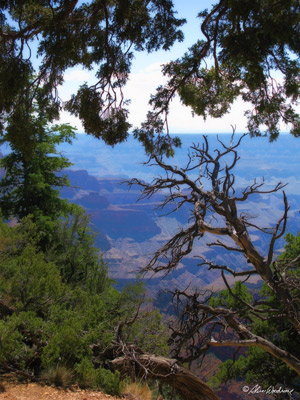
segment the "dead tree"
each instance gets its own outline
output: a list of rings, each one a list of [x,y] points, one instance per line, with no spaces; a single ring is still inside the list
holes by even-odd
[[[175,291],[174,296],[182,305],[182,322],[177,328],[173,328],[171,339],[175,348],[179,349],[187,342],[193,349],[185,360],[195,359],[210,346],[258,346],[284,362],[300,375],[300,359],[279,347],[266,338],[255,335],[251,328],[251,316],[263,320],[274,318],[286,318],[296,333],[300,335],[300,280],[291,271],[299,261],[299,257],[295,260],[291,260],[288,264],[282,265],[274,259],[274,248],[276,241],[285,234],[289,206],[283,189],[285,185],[280,182],[272,189],[266,189],[264,181],[255,181],[239,193],[235,187],[235,176],[233,171],[239,159],[237,150],[244,136],[241,136],[234,145],[233,135],[230,145],[226,145],[219,139],[220,149],[211,151],[206,136],[202,145],[192,145],[186,168],[179,168],[166,163],[161,156],[153,155],[148,163],[162,168],[163,175],[156,178],[149,184],[134,178],[129,184],[139,184],[143,189],[141,198],[149,198],[158,192],[166,195],[161,207],[174,205],[174,212],[184,205],[190,205],[191,215],[188,227],[180,230],[161,248],[156,253],[144,271],[170,273],[185,256],[192,252],[195,242],[208,233],[213,235],[217,238],[207,245],[221,247],[230,252],[237,252],[245,257],[247,268],[237,272],[225,265],[217,265],[211,261],[201,260],[211,269],[219,270],[226,287],[233,296],[227,277],[231,275],[245,281],[252,275],[258,275],[268,286],[281,304],[280,309],[273,309],[264,301],[250,303],[240,299],[240,310],[232,310],[221,307],[210,307],[208,303],[209,295],[200,292]],[[240,211],[239,206],[255,194],[270,194],[282,191],[284,208],[283,214],[271,229],[262,227],[254,223],[250,216]],[[266,253],[262,254],[252,240],[250,232],[255,230],[269,235],[269,244]],[[217,340],[213,334],[215,327],[218,327]],[[179,350],[175,356],[180,357]],[[223,336],[219,333],[222,327]]]
[[[116,369],[126,374],[130,373],[134,369],[139,377],[158,380],[163,383],[170,385],[183,400],[218,400],[219,398],[214,391],[194,374],[177,361],[178,360],[147,354],[136,354],[133,356],[132,354],[128,356],[124,356],[114,359],[111,364]]]

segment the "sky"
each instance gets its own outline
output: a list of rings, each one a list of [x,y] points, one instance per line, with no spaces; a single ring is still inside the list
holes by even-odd
[[[186,52],[191,45],[201,38],[200,21],[196,15],[205,8],[210,8],[212,3],[210,0],[175,0],[174,5],[178,13],[178,18],[186,18],[187,22],[182,28],[186,39],[180,43],[176,43],[168,52],[160,51],[149,54],[145,52],[136,54],[133,62],[132,69],[128,83],[124,90],[125,98],[132,100],[128,108],[130,113],[129,120],[133,127],[137,127],[145,120],[147,112],[150,108],[148,102],[151,94],[154,94],[157,87],[166,82],[166,78],[161,74],[161,66],[169,61],[179,58]],[[220,119],[207,118],[205,122],[202,117],[192,116],[191,109],[182,105],[179,98],[175,98],[172,102],[168,119],[170,133],[211,133],[232,132],[232,126],[236,126],[236,132],[246,132],[246,119],[243,114],[247,107],[241,101],[236,102],[232,107],[231,112]],[[77,67],[66,72],[64,85],[60,89],[60,97],[65,101],[69,99],[71,94],[75,92],[77,87],[85,82],[89,84],[95,83],[95,79],[92,71],[83,70]],[[62,112],[61,122],[69,122],[71,125],[76,126],[79,132],[83,132],[84,130],[79,120],[66,112]]]

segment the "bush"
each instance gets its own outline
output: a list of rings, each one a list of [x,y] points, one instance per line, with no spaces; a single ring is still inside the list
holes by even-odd
[[[121,391],[121,387],[122,385],[120,379],[120,375],[118,371],[114,372],[112,372],[109,370],[103,368],[99,368],[95,371],[97,371],[97,382],[99,386],[99,388],[103,389],[106,393],[113,395],[120,395]]]
[[[85,358],[75,366],[76,377],[80,386],[83,387],[87,387],[97,389],[101,389],[107,393],[113,395],[120,395],[122,387],[122,383],[120,380],[120,375],[118,371],[114,372],[114,373],[109,370],[100,367],[95,369],[90,359]]]
[[[81,360],[81,362],[76,364],[75,367],[76,378],[79,385],[84,388],[97,388],[97,373],[92,362],[89,358],[86,357]]]

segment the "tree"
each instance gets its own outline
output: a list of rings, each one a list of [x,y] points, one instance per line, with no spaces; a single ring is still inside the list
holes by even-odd
[[[30,132],[23,128],[21,122],[27,122],[28,110],[23,97],[29,98],[29,105],[34,98],[42,108],[44,102],[49,104],[46,111],[49,122],[58,117],[60,109],[63,105],[58,95],[57,88],[64,80],[64,73],[68,67],[80,66],[89,70],[95,67],[96,84],[91,86],[83,85],[67,104],[66,108],[82,120],[86,133],[103,138],[105,142],[112,145],[126,139],[130,125],[127,121],[128,112],[122,90],[128,79],[134,51],[146,50],[148,52],[162,48],[166,50],[177,40],[182,40],[182,32],[178,29],[185,20],[175,18],[172,1],[168,0],[159,0],[143,1],[137,0],[123,1],[109,0],[105,1],[93,0],[89,2],[81,3],[77,0],[53,0],[49,1],[30,0],[19,2],[3,1],[0,6],[1,42],[1,59],[0,76],[1,86],[0,107],[2,130],[7,128],[4,123],[7,115],[14,116],[20,121],[19,129],[14,131],[10,139],[16,145],[21,142],[20,137],[29,140]],[[32,58],[36,52],[40,62],[39,68],[34,70]]]
[[[127,103],[123,96],[122,89],[127,82],[135,51],[169,49],[175,40],[183,40],[183,35],[179,28],[185,20],[176,18],[171,0],[139,1],[94,0],[81,4],[78,0],[27,1],[18,2],[1,2],[1,27],[0,108],[2,129],[6,129],[5,120],[8,115],[14,115],[22,127],[13,131],[10,140],[16,145],[30,141],[30,131],[25,129],[28,115],[23,96],[35,98],[41,106],[48,101],[47,114],[50,121],[58,117],[62,106],[81,119],[86,132],[112,145],[125,140],[129,130]],[[145,145],[148,152],[160,146],[163,152],[175,145],[169,136],[160,135],[165,127],[168,135],[167,116],[170,102],[177,92],[185,105],[191,106],[193,113],[204,116],[220,117],[229,111],[231,105],[239,96],[253,105],[253,110],[248,111],[250,133],[254,135],[260,134],[260,127],[265,124],[272,139],[277,138],[280,120],[290,126],[292,134],[299,135],[299,117],[293,106],[299,97],[299,4],[297,0],[253,0],[243,1],[242,7],[238,0],[220,0],[209,9],[200,12],[202,40],[198,40],[183,57],[165,65],[162,72],[170,78],[166,86],[160,86],[150,101],[154,108],[141,128],[136,131],[136,135]],[[89,70],[95,67],[96,82],[93,86],[83,85],[64,106],[59,98],[57,88],[63,81],[66,68],[80,66]],[[33,57],[37,53],[41,66],[34,68]],[[37,95],[37,87],[42,89]]]
[[[181,259],[192,251],[196,240],[200,240],[208,234],[221,239],[209,241],[208,246],[216,246],[231,252],[240,254],[245,260],[243,268],[235,270],[225,265],[217,265],[210,260],[205,260],[199,265],[206,265],[211,269],[219,270],[228,292],[226,301],[221,293],[216,299],[209,292],[187,290],[183,291],[175,290],[173,294],[181,311],[181,322],[172,329],[170,340],[174,350],[173,354],[179,361],[191,361],[198,358],[206,352],[209,347],[226,346],[260,348],[287,365],[299,376],[300,372],[300,358],[297,348],[281,348],[282,341],[276,339],[277,332],[257,328],[259,323],[266,324],[271,320],[280,325],[283,321],[290,334],[299,339],[300,327],[299,301],[300,289],[299,276],[293,272],[299,261],[299,254],[287,261],[277,261],[274,257],[274,247],[277,240],[283,237],[286,227],[288,208],[287,199],[283,191],[284,210],[282,217],[270,228],[261,227],[248,215],[240,210],[239,206],[256,194],[269,194],[278,192],[285,187],[279,182],[274,189],[264,189],[264,182],[255,182],[242,190],[235,188],[234,168],[238,161],[237,149],[243,137],[227,145],[220,141],[220,148],[211,153],[206,136],[202,146],[192,146],[186,168],[179,168],[166,163],[161,156],[153,155],[149,162],[160,167],[165,174],[154,179],[151,185],[134,178],[129,184],[139,184],[143,189],[141,198],[148,198],[160,191],[165,192],[165,199],[160,207],[171,206],[174,212],[184,205],[190,206],[191,213],[188,226],[177,233],[156,253],[144,271],[168,273],[175,269]],[[228,275],[246,281],[250,276],[257,275],[263,280],[268,289],[263,298],[256,300],[239,283],[232,289],[228,282]],[[261,235],[269,236],[269,246],[264,253],[260,252],[250,235],[257,232]],[[191,175],[197,173],[197,178],[193,179]]]
[[[1,160],[6,174],[0,183],[1,193],[0,203],[6,218],[17,218],[18,224],[14,229],[1,222],[0,227],[1,294],[0,305],[0,331],[2,339],[0,349],[0,367],[5,371],[14,371],[33,379],[43,376],[48,380],[62,384],[73,375],[82,386],[101,387],[111,393],[119,393],[120,387],[119,374],[107,370],[107,362],[124,352],[128,342],[133,342],[142,351],[158,351],[162,353],[167,351],[166,334],[157,311],[141,310],[144,288],[137,284],[127,288],[120,293],[111,286],[112,282],[107,276],[107,269],[94,245],[94,236],[89,227],[89,219],[82,209],[60,199],[57,187],[61,187],[68,182],[65,176],[57,175],[61,169],[70,165],[67,159],[57,153],[56,145],[63,141],[70,141],[74,136],[73,129],[65,125],[48,127],[46,114],[34,101],[29,121],[32,130],[30,156],[27,151],[12,147],[13,152]],[[194,376],[195,388],[210,393],[215,398],[211,389]],[[184,376],[191,377],[191,373],[182,371]],[[14,125],[10,124],[6,137]]]
[[[154,138],[154,133],[160,133],[164,125],[168,134],[167,117],[171,100],[178,94],[183,104],[191,107],[192,113],[205,117],[209,116],[220,118],[229,111],[232,104],[238,97],[252,105],[247,111],[249,133],[253,136],[261,135],[263,128],[272,140],[276,139],[282,126],[289,127],[293,136],[300,136],[300,118],[295,108],[299,94],[299,37],[300,9],[299,2],[295,0],[282,0],[275,2],[271,0],[247,0],[242,2],[235,0],[219,0],[211,9],[200,12],[198,16],[201,20],[201,30],[204,40],[198,40],[183,57],[165,64],[162,71],[169,79],[166,85],[158,87],[156,94],[151,97],[150,103],[153,107],[141,129],[135,131],[136,136],[143,142],[150,151],[158,150]],[[169,144],[173,143],[169,137]]]
[[[134,316],[120,323],[116,333],[114,351],[114,359],[110,361],[110,365],[115,369],[121,372],[122,376],[129,376],[134,379],[155,380],[160,382],[159,389],[160,393],[165,399],[165,394],[161,388],[165,384],[172,388],[173,393],[171,398],[174,398],[174,392],[179,395],[182,400],[217,400],[218,398],[214,391],[197,376],[175,359],[171,359],[161,355],[166,351],[164,344],[164,339],[166,331],[165,327],[157,324],[157,319],[161,320],[159,314],[155,312],[140,313],[141,301]],[[148,326],[140,330],[140,324]],[[160,356],[153,355],[153,349],[156,354],[159,351]],[[130,342],[132,335],[134,335],[134,341]],[[140,332],[143,336],[141,340]],[[147,334],[147,338],[143,337]]]
[[[218,396],[214,393],[210,387],[208,386],[195,375],[181,364],[177,360],[163,357],[159,357],[152,354],[142,354],[144,353],[130,354],[117,358],[112,361],[113,366],[123,372],[129,372],[132,368],[132,363],[138,376],[143,377],[147,377],[151,379],[157,379],[164,383],[168,384],[173,387],[180,396],[181,399],[187,400],[191,399],[196,400],[218,400]]]
[[[11,152],[0,160],[0,166],[5,169],[5,176],[0,182],[0,205],[3,215],[6,219],[15,218],[19,220],[28,215],[31,214],[34,220],[42,219],[46,220],[53,221],[58,217],[70,211],[70,205],[59,197],[59,189],[68,184],[67,175],[59,175],[63,169],[71,165],[67,158],[61,155],[55,147],[63,142],[71,142],[75,136],[74,129],[70,126],[65,124],[49,127],[47,118],[43,110],[38,109],[37,105],[33,105],[30,111],[29,117],[31,133],[30,155],[28,155],[28,149],[25,142],[20,150],[20,146],[14,146],[11,142]],[[9,141],[10,131],[18,122],[9,120],[10,125],[7,132],[3,137],[2,142]]]

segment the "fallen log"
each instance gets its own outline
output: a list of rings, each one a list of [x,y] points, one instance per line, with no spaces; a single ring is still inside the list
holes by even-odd
[[[123,373],[129,373],[133,370],[135,370],[136,374],[145,378],[156,379],[173,387],[180,397],[184,400],[219,400],[219,398],[214,391],[199,378],[175,359],[168,358],[147,354],[136,354],[133,356],[128,356],[128,355],[116,358],[111,363],[113,367]]]

